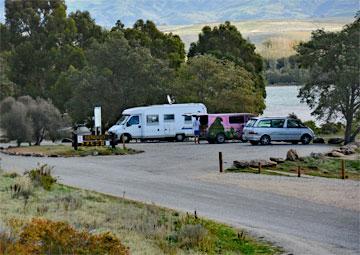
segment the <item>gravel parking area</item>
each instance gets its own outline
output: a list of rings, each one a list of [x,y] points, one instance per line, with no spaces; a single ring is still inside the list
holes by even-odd
[[[327,145],[300,145],[278,144],[267,146],[252,146],[248,144],[232,143],[213,145],[205,143],[198,145],[188,142],[183,143],[130,143],[128,147],[146,151],[141,154],[122,156],[87,157],[73,158],[37,158],[2,155],[2,168],[9,170],[21,171],[35,166],[39,162],[55,166],[55,172],[63,183],[115,195],[157,204],[189,212],[196,210],[201,215],[244,228],[279,244],[295,254],[356,254],[360,252],[359,241],[360,237],[359,216],[359,184],[353,181],[316,178],[302,178],[260,175],[226,173],[218,174],[218,151],[223,153],[225,168],[231,166],[233,160],[250,159],[266,159],[270,157],[285,157],[287,151],[292,148],[297,150],[301,157],[314,152],[326,152],[332,149]]]

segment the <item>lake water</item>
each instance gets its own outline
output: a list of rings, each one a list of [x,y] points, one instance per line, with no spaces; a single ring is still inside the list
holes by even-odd
[[[267,94],[266,103],[266,108],[264,111],[263,116],[273,117],[282,116],[288,116],[288,114],[293,112],[303,121],[312,120],[316,119],[311,115],[311,111],[309,107],[308,107],[306,103],[301,103],[299,98],[297,98],[298,93],[301,86],[267,86],[266,89]]]

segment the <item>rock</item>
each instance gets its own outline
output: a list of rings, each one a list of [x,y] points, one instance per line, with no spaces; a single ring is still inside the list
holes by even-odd
[[[278,163],[284,163],[285,161],[286,160],[282,158],[270,157],[270,161],[272,161]]]
[[[35,157],[44,157],[44,155],[39,153],[36,153],[31,156]]]
[[[286,159],[286,160],[293,161],[295,161],[299,159],[299,156],[296,150],[292,149],[291,149],[287,152]]]
[[[59,155],[55,154],[51,154],[47,157],[59,157]]]
[[[344,154],[336,150],[332,150],[334,151],[329,152],[327,155],[331,157],[343,157],[344,155]]]
[[[95,156],[99,155],[98,151],[94,151],[93,150],[92,155]]]
[[[320,153],[316,153],[312,152],[311,154],[310,152],[310,157],[317,159],[325,157],[324,156],[324,154]]]
[[[248,163],[250,163],[250,167],[257,168],[258,168],[259,164],[260,163],[262,167],[275,167],[277,166],[277,162],[276,162],[269,160],[252,160]]]
[[[347,146],[344,146],[340,147],[340,152],[346,155],[350,155],[355,153],[355,149],[351,148],[353,147]]]
[[[328,144],[340,144],[344,142],[344,139],[340,138],[331,138],[328,140]]]
[[[322,138],[315,138],[313,141],[313,143],[320,144],[324,144],[325,142],[326,141]]]
[[[241,161],[233,161],[233,166],[237,168],[246,168],[250,166],[249,161],[239,160]]]

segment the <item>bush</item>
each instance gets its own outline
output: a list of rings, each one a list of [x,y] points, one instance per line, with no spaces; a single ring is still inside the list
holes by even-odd
[[[320,129],[320,133],[325,134],[336,134],[344,130],[344,126],[343,124],[339,122],[337,123],[332,123],[328,122],[321,125]]]
[[[311,121],[305,121],[303,124],[308,127],[310,128],[317,134],[319,133],[320,129],[319,129],[314,121],[310,120]]]
[[[22,142],[30,142],[32,138],[34,132],[31,120],[27,114],[28,110],[25,105],[19,102],[15,101],[15,98],[9,97],[0,102],[0,116],[1,114],[0,122],[0,126],[6,133],[7,138],[11,140],[16,140],[19,147]]]
[[[16,100],[11,97],[5,98],[0,104],[0,113],[2,116],[0,124],[0,127],[5,130],[7,137],[11,140],[16,140],[19,147],[22,142],[35,142],[36,146],[40,144],[46,136],[53,140],[59,138],[59,134],[58,130],[66,125],[68,121],[63,119],[58,109],[49,101],[39,98],[35,100],[29,96],[22,96]]]
[[[125,255],[129,254],[128,248],[123,245],[117,237],[110,233],[105,233],[97,235],[92,235],[85,231],[80,232],[76,230],[71,226],[64,222],[56,222],[45,219],[37,218],[39,219],[34,219],[23,227],[18,238],[11,242],[9,239],[3,236],[0,248],[4,253],[9,255],[16,254],[100,254],[114,254]]]
[[[51,170],[54,169],[46,164],[40,166],[39,167],[26,172],[24,173],[29,176],[31,180],[34,184],[36,186],[40,186],[44,188],[46,190],[51,190],[52,185],[57,181],[51,174]]]

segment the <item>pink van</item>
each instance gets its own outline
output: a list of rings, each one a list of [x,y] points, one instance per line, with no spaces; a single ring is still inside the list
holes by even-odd
[[[198,115],[200,118],[200,138],[205,139],[210,143],[223,143],[227,140],[242,140],[243,129],[246,123],[250,118],[256,116],[249,113],[222,113],[220,114],[204,114]]]

